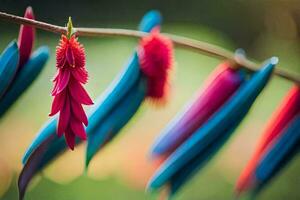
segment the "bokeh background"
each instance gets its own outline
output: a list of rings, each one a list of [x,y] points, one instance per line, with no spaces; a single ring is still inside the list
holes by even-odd
[[[240,0],[194,0],[184,1],[178,0],[152,1],[138,0],[124,1],[78,0],[25,1],[15,0],[0,0],[0,10],[13,14],[22,15],[27,5],[32,5],[37,19],[63,26],[71,15],[75,26],[92,27],[135,28],[143,14],[150,9],[160,10],[164,17],[163,31],[209,42],[231,50],[241,47],[245,49],[248,56],[260,61],[274,55],[280,57],[280,67],[300,74],[300,0],[254,0],[250,1]],[[40,175],[34,179],[27,194],[27,199],[36,200],[68,200],[97,199],[131,200],[156,199],[158,195],[143,192],[145,185],[154,168],[147,158],[150,145],[160,131],[201,86],[208,75],[220,61],[212,58],[181,49],[176,49],[176,74],[173,85],[172,96],[168,105],[162,109],[157,109],[149,103],[145,103],[134,118],[122,131],[117,138],[95,157],[87,174],[83,173],[85,145],[80,146],[73,152],[67,152],[54,162]],[[291,86],[290,82],[274,77],[255,103],[251,111],[222,151],[177,194],[176,199],[181,200],[218,199],[233,199],[233,188],[238,175],[250,156],[266,122],[284,95]],[[52,99],[49,94],[52,87],[51,79],[55,72],[55,47],[60,36],[38,30],[36,46],[47,45],[51,48],[51,57],[45,69],[29,90],[21,97],[0,121],[0,200],[17,200],[16,178],[21,169],[21,156],[39,129],[47,119]],[[87,88],[93,98],[101,94],[125,64],[137,44],[137,40],[125,38],[80,38],[87,51],[87,65],[90,75],[90,79]],[[262,200],[300,199],[300,159],[296,158],[271,183],[258,198]],[[4,49],[8,42],[17,37],[19,26],[0,21],[0,51]]]

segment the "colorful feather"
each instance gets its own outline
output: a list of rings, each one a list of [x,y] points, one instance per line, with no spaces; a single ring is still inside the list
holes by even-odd
[[[117,84],[124,88],[121,94],[125,95],[121,98],[119,94],[119,101],[111,102],[107,103],[111,106],[111,110],[106,113],[97,124],[94,131],[89,132],[88,142],[86,154],[86,168],[87,168],[93,156],[107,143],[114,138],[128,121],[129,121],[140,106],[143,100],[147,97],[159,102],[164,101],[166,94],[166,88],[168,84],[169,76],[169,72],[172,68],[173,51],[171,41],[167,38],[160,35],[157,31],[157,24],[149,35],[142,39],[138,48],[137,55],[135,53],[135,60],[137,57],[139,62],[135,61],[135,67],[139,71],[135,72],[138,76],[130,76],[132,85],[131,88]],[[144,97],[140,98],[134,97],[136,92],[134,88],[138,86],[140,81],[146,82],[144,89]],[[147,15],[143,18],[154,17],[153,14]],[[114,116],[115,113],[121,113],[119,116]],[[137,77],[138,79],[136,83],[133,82]],[[134,99],[130,99],[133,94]],[[123,83],[126,85],[129,83],[125,82]],[[128,106],[130,101],[132,105]],[[127,106],[124,102],[128,102]],[[124,110],[124,113],[119,112]]]
[[[269,181],[277,175],[289,162],[299,151],[300,137],[300,113],[298,113],[291,122],[289,126],[284,131],[274,143],[274,144],[266,153],[256,168],[255,174],[254,195],[257,195]]]
[[[41,71],[45,66],[45,64],[49,57],[49,51],[46,47],[42,47],[38,50],[32,55],[31,54],[35,38],[35,28],[25,25],[21,25],[19,36],[18,45],[19,50],[17,54],[12,62],[18,64],[14,64],[5,73],[5,80],[1,80],[0,94],[2,91],[2,95],[0,95],[0,116],[4,115],[5,113],[10,107],[32,83],[37,77]],[[30,19],[34,19],[32,8],[28,7],[26,10],[24,17]],[[14,48],[18,48],[17,47],[16,43]],[[5,84],[9,82],[11,84]],[[16,42],[12,42],[12,44]],[[6,88],[3,90],[1,89]]]
[[[148,187],[150,189],[157,189],[161,187],[165,184],[189,162],[198,156],[200,156],[214,143],[220,140],[226,133],[230,135],[242,120],[259,94],[267,83],[275,65],[277,62],[277,58],[272,58],[261,70],[257,72],[239,88],[231,98],[201,127],[189,138],[180,146],[174,151],[156,172],[149,182]]]
[[[194,133],[196,129],[204,124],[210,117],[214,113],[223,105],[238,88],[245,78],[242,72],[232,69],[232,65],[228,60],[217,67],[217,68],[211,75],[206,82],[204,89],[201,90],[195,99],[185,106],[184,110],[179,113],[168,125],[156,141],[152,147],[151,153],[153,157],[164,155],[171,153],[188,138]]]
[[[258,163],[262,158],[267,150],[272,147],[275,140],[282,134],[284,129],[288,126],[290,122],[294,117],[300,110],[300,86],[294,86],[288,93],[279,107],[272,116],[273,116],[268,123],[258,144],[252,157],[242,172],[237,182],[236,191],[237,195],[251,188],[255,181],[254,173]]]

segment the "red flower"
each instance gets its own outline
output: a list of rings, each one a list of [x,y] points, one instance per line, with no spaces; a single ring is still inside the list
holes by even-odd
[[[85,68],[85,54],[83,46],[79,43],[74,35],[69,39],[64,35],[62,35],[60,42],[56,50],[56,66],[58,70],[53,82],[54,82],[54,87],[51,95],[54,96],[51,112],[48,116],[52,116],[60,112],[59,116],[57,132],[59,137],[64,134],[68,145],[73,151],[75,144],[75,138],[76,136],[83,140],[86,140],[86,132],[83,125],[88,126],[88,120],[82,105],[92,105],[93,102],[82,85],[86,83],[88,78],[88,74]]]
[[[147,96],[152,99],[156,101],[165,102],[169,89],[169,82],[170,72],[173,67],[173,46],[172,41],[168,38],[160,34],[158,27],[153,29],[149,35],[145,37],[140,41],[140,45],[138,51],[139,62],[141,66],[142,73],[147,76]]]

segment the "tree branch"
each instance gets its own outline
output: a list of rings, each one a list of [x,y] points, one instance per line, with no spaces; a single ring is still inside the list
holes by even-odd
[[[251,71],[255,71],[259,69],[260,65],[245,58],[236,58],[234,53],[218,46],[214,45],[204,42],[188,38],[170,34],[163,34],[170,38],[176,46],[182,48],[191,50],[214,57],[221,59],[228,59],[233,61],[238,64],[238,65]],[[139,31],[124,29],[98,28],[75,28],[76,35],[81,36],[122,36],[138,38],[144,37],[147,33]],[[1,12],[0,11],[0,19],[10,22],[18,24],[22,24],[30,26],[50,32],[58,34],[67,34],[67,29],[65,27],[54,25],[47,23],[29,19]],[[274,74],[278,76],[294,82],[295,83],[300,85],[300,77],[277,67],[274,71]]]

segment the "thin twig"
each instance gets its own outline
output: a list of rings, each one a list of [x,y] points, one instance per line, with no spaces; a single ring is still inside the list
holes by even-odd
[[[214,57],[221,59],[229,59],[234,61],[242,67],[247,69],[251,71],[257,71],[261,66],[245,58],[241,58],[237,59],[234,53],[218,46],[214,45],[204,42],[188,38],[170,34],[163,34],[170,38],[174,43],[178,47],[195,51]],[[138,38],[144,37],[147,33],[139,31],[124,29],[100,28],[75,28],[77,36],[122,36]],[[0,19],[10,22],[18,24],[22,24],[30,26],[58,34],[66,34],[67,30],[65,27],[54,25],[47,23],[29,19],[1,12],[0,11]],[[274,74],[281,77],[294,82],[297,84],[300,84],[300,77],[277,67],[274,71]]]

